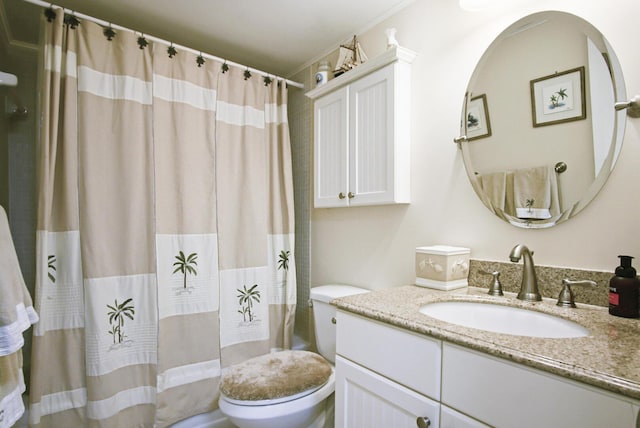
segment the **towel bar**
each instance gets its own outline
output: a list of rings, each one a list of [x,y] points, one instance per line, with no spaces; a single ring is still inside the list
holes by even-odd
[[[561,173],[565,172],[567,169],[567,165],[566,163],[561,161],[561,162],[556,163],[554,167],[555,171],[560,174]]]

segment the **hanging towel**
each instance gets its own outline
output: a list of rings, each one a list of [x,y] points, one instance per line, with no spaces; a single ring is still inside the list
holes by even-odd
[[[484,174],[480,178],[481,186],[484,194],[493,208],[504,211],[505,207],[506,193],[506,171]]]
[[[25,386],[22,369],[22,350],[19,350],[12,354],[4,356],[0,356],[0,428],[8,428],[13,426],[22,416],[25,410],[22,395],[25,390]]]
[[[9,228],[8,220],[5,210],[0,205],[0,416],[0,428],[10,427],[22,416],[24,409],[21,395],[25,389],[22,367],[22,353],[21,349],[24,343],[23,334],[30,326],[38,321],[38,317],[32,305],[32,301],[23,279]]]
[[[513,172],[513,191],[516,217],[523,219],[532,219],[536,220],[547,219],[560,214],[558,195],[557,179],[553,166],[545,166],[527,169],[520,169]]]
[[[22,333],[39,320],[33,307],[31,298],[23,279],[9,227],[6,211],[0,205],[0,329],[0,356],[11,354],[22,348],[24,341]]]

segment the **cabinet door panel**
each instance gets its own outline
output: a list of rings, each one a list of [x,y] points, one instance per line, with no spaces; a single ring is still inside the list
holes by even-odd
[[[347,88],[343,88],[320,99],[316,103],[314,109],[314,121],[315,143],[314,159],[315,169],[314,198],[316,207],[331,207],[348,206],[348,165],[348,107]],[[340,193],[344,195],[343,199],[338,198]]]
[[[521,366],[460,347],[444,343],[443,350],[442,397],[441,402],[477,419],[496,427],[570,427],[593,428],[610,427],[631,428],[635,427],[635,417],[632,401],[588,386],[540,371]]]
[[[416,421],[417,417],[428,417],[431,423],[431,427],[439,427],[439,404],[417,393],[391,381],[337,355],[336,360],[336,417],[335,424],[336,428],[366,428],[417,427]]]
[[[353,83],[350,88],[349,99],[349,105],[351,122],[350,127],[350,189],[355,195],[351,205],[369,204],[394,200],[394,134],[393,130],[394,98],[394,66],[389,66],[375,72]]]

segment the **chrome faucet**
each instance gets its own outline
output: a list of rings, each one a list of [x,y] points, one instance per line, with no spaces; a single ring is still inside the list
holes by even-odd
[[[532,256],[533,252],[528,249],[525,245],[517,244],[511,251],[509,256],[511,261],[515,263],[519,262],[520,258],[523,257],[523,270],[521,288],[517,296],[518,299],[528,301],[541,301],[542,299],[541,295],[538,290],[537,280]]]

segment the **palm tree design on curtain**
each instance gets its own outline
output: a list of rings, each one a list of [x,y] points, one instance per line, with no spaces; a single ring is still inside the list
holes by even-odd
[[[258,284],[254,284],[251,288],[247,289],[246,285],[243,285],[243,289],[236,289],[240,293],[237,297],[241,308],[237,312],[243,315],[243,321],[247,323],[247,314],[248,316],[248,322],[253,322],[256,318],[252,311],[254,301],[258,303],[260,302],[260,291],[257,290]]]
[[[290,251],[286,251],[282,250],[279,255],[278,259],[277,268],[279,270],[283,270],[284,272],[283,287],[286,286],[288,267],[289,269],[289,261]]]
[[[125,316],[131,320],[134,320],[135,308],[131,303],[133,298],[130,298],[118,305],[117,299],[114,300],[114,306],[106,305],[110,311],[107,314],[109,318],[109,322],[111,325],[111,330],[107,332],[113,336],[113,343],[121,344],[126,336],[124,333],[124,326]]]
[[[56,283],[56,278],[54,274],[56,271],[56,264],[57,260],[55,255],[53,254],[48,256],[48,271],[47,273],[48,277],[52,283]]]
[[[178,272],[183,273],[183,288],[186,289],[187,287],[187,275],[190,274],[197,276],[197,272],[195,268],[197,265],[197,253],[192,253],[185,257],[184,251],[179,251],[179,254],[174,257],[178,260],[172,264],[173,266],[177,266],[173,272],[174,274]]]

